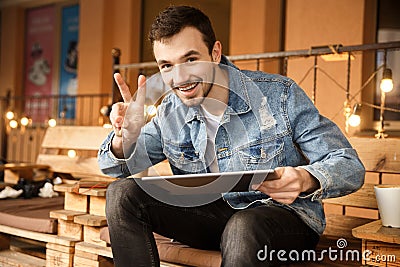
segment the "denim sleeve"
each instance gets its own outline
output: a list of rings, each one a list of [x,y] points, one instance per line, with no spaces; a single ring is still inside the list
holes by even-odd
[[[359,189],[364,184],[365,169],[356,152],[336,124],[321,115],[302,89],[294,82],[289,89],[286,106],[290,125],[292,129],[293,140],[308,159],[310,164],[304,166],[300,166],[313,175],[319,182],[321,187],[313,193],[305,197],[310,197],[314,200],[342,196],[351,193]]]
[[[111,150],[111,143],[112,139],[115,135],[113,130],[102,143],[98,152],[98,163],[100,168],[103,173],[114,177],[121,178],[127,177],[136,173],[138,173],[159,162],[160,162],[166,158],[162,152],[162,148],[157,119],[154,119],[148,123],[143,127],[136,143],[129,145],[124,144],[124,158],[120,159],[115,157]]]

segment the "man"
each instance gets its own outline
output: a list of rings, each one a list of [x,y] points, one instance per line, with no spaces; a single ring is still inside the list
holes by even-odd
[[[160,13],[153,23],[149,37],[153,47],[154,55],[164,81],[173,92],[166,96],[158,109],[158,114],[144,126],[143,106],[145,101],[145,77],[139,76],[137,98],[132,102],[129,89],[119,74],[115,78],[125,102],[114,104],[110,116],[114,130],[103,143],[99,151],[99,163],[102,170],[107,174],[123,178],[140,171],[167,158],[174,174],[274,169],[269,180],[256,184],[249,192],[225,192],[220,198],[197,202],[189,196],[177,196],[178,201],[174,203],[154,195],[134,179],[120,179],[112,183],[107,190],[107,204],[106,209],[115,266],[159,266],[159,258],[153,236],[155,232],[196,248],[222,250],[222,266],[264,266],[281,263],[275,254],[265,257],[259,253],[266,248],[270,251],[301,251],[314,248],[326,224],[320,199],[351,193],[361,187],[364,177],[364,168],[357,155],[339,129],[329,120],[321,116],[302,90],[289,78],[260,72],[240,71],[222,55],[222,44],[217,41],[208,17],[196,8],[184,6],[168,7]]]

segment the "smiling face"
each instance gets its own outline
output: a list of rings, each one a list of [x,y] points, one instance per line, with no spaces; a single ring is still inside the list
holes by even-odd
[[[196,28],[188,26],[184,28],[178,33],[169,38],[165,38],[159,41],[155,41],[153,45],[153,49],[156,60],[164,81],[168,85],[169,85],[186,106],[191,106],[198,105],[202,103],[205,97],[212,97],[215,90],[213,84],[215,76],[215,68],[220,61],[221,57],[221,45],[219,41],[215,42],[211,55],[204,41],[201,33]]]

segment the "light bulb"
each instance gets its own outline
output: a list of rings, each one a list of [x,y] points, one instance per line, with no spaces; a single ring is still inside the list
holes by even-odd
[[[15,115],[13,111],[7,111],[6,113],[6,117],[8,120],[12,120],[13,119]]]
[[[393,87],[392,73],[391,69],[387,68],[385,68],[383,72],[383,74],[382,79],[380,84],[380,88],[383,92],[387,93],[391,91],[392,91]]]
[[[392,91],[393,87],[393,83],[392,79],[382,79],[381,81],[380,88],[383,92],[387,93],[391,91]]]
[[[75,150],[68,150],[67,154],[69,158],[75,158],[77,154]]]
[[[29,118],[25,116],[21,118],[20,121],[21,125],[23,126],[27,126],[29,123]]]
[[[48,122],[49,127],[55,127],[57,125],[57,121],[54,119],[49,119]]]
[[[355,127],[359,126],[361,121],[361,117],[359,115],[353,114],[348,118],[348,122],[351,127]]]
[[[18,127],[18,122],[16,120],[12,120],[9,122],[9,126],[14,129]]]

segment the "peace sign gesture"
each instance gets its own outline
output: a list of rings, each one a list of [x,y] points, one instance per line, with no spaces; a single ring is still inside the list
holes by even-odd
[[[119,88],[123,101],[113,104],[110,115],[110,119],[115,135],[112,144],[112,149],[116,156],[123,156],[122,139],[131,143],[135,143],[145,122],[144,113],[144,108],[146,92],[146,87],[145,85],[146,79],[144,75],[140,75],[138,78],[138,88],[135,101],[133,100],[128,86],[125,82],[120,74],[114,74],[114,78]],[[128,112],[129,116],[126,116]]]

